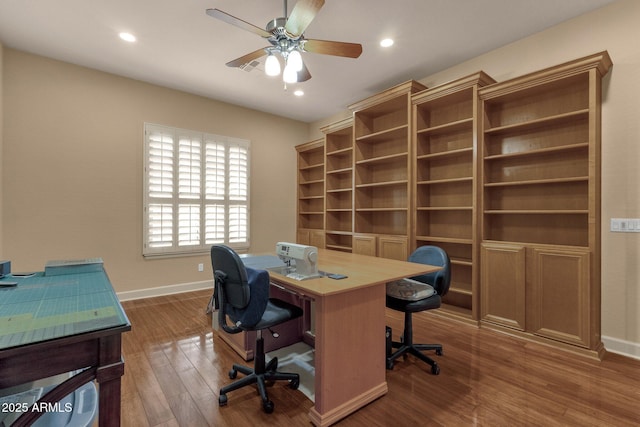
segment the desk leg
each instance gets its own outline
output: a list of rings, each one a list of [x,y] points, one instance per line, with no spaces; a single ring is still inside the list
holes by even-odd
[[[100,362],[95,376],[99,386],[99,427],[120,427],[121,405],[121,377],[124,373],[124,362],[121,356],[121,334],[105,337],[100,339]]]
[[[381,284],[362,289],[316,299],[315,405],[309,413],[312,423],[317,426],[326,426],[331,425],[388,392],[385,374],[385,285]]]

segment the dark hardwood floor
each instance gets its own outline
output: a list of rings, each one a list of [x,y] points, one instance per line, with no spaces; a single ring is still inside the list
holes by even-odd
[[[431,375],[428,366],[410,356],[407,360],[400,359],[393,370],[387,372],[389,393],[336,424],[341,427],[404,426],[640,426],[640,361],[608,353],[601,362],[539,344],[457,322],[427,313],[414,314],[415,342],[438,342],[444,344],[444,355],[437,358],[442,372],[437,376]],[[124,302],[123,306],[132,324],[132,331],[123,336],[123,351],[126,363],[122,391],[122,425],[135,427],[146,426],[311,426],[307,414],[313,403],[300,392],[289,389],[283,382],[268,389],[275,406],[274,414],[263,413],[256,389],[249,387],[230,393],[228,406],[220,408],[217,400],[220,387],[230,382],[227,373],[233,363],[244,362],[211,329],[211,318],[204,310],[210,295],[206,290],[156,298]],[[393,328],[396,337],[402,326],[402,314],[388,310],[386,323]]]

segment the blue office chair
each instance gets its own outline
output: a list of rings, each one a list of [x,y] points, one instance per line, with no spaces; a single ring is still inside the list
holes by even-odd
[[[265,364],[264,342],[262,336],[262,331],[302,315],[302,309],[281,300],[269,298],[270,277],[267,271],[246,268],[236,253],[229,247],[222,245],[214,245],[211,249],[211,258],[215,281],[214,302],[219,310],[218,314],[219,324],[226,333],[235,334],[244,331],[257,331],[257,336],[253,369],[235,363],[229,373],[230,379],[236,379],[238,371],[245,374],[243,378],[221,388],[219,395],[219,406],[227,405],[226,393],[256,383],[262,400],[263,408],[266,413],[272,413],[275,405],[269,400],[266,388],[266,381],[287,380],[291,389],[297,389],[299,385],[299,375],[294,373],[282,373],[277,371],[277,358],[273,358],[269,363]],[[227,324],[227,317],[235,324]]]
[[[401,356],[407,357],[409,353],[428,363],[431,367],[431,373],[438,376],[440,369],[434,360],[424,354],[423,351],[435,350],[437,355],[442,355],[442,344],[413,344],[412,313],[439,308],[443,297],[449,291],[451,276],[450,259],[444,250],[435,246],[422,246],[415,250],[409,257],[410,262],[420,263],[444,267],[433,273],[418,276],[411,278],[418,282],[425,283],[433,287],[434,292],[419,283],[415,283],[415,288],[408,292],[395,292],[387,285],[386,306],[391,309],[405,313],[404,331],[400,342],[392,341],[392,348],[399,349],[387,356],[386,363],[387,369],[393,369],[395,360]],[[428,290],[425,297],[420,297],[420,293]]]

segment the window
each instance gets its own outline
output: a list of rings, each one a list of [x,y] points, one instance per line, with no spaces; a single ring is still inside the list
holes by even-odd
[[[240,139],[150,124],[145,124],[144,214],[144,229],[143,256],[207,252],[212,244],[225,244],[236,249],[245,249],[249,247],[249,141]]]

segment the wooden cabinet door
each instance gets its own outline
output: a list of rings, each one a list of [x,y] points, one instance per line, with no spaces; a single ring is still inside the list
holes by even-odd
[[[296,239],[296,243],[304,245],[309,245],[310,243],[310,234],[309,230],[305,229],[299,229],[297,230]]]
[[[365,255],[376,256],[376,237],[373,235],[365,235],[357,234],[353,236],[353,247],[352,249],[353,253]]]
[[[405,262],[408,258],[408,241],[407,237],[399,236],[378,236],[377,253],[379,257],[400,260]]]
[[[325,232],[322,230],[311,230],[309,233],[309,245],[314,246],[318,248],[325,248]]]
[[[534,247],[531,252],[531,282],[530,321],[531,333],[578,346],[589,347],[591,316],[596,314],[590,312],[591,303],[590,288],[590,255],[587,249],[538,248]]]
[[[483,243],[481,253],[481,320],[524,331],[526,315],[525,304],[526,268],[526,251],[525,246],[494,243]]]

